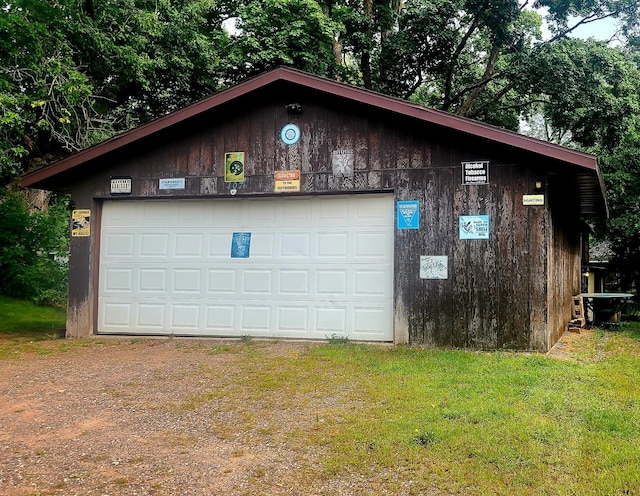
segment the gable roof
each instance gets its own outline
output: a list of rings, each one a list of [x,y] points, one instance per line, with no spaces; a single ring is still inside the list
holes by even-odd
[[[432,109],[389,96],[288,68],[281,67],[259,75],[179,110],[109,139],[66,158],[25,175],[20,183],[26,187],[38,187],[46,189],[51,179],[78,166],[126,146],[238,98],[277,82],[287,82],[361,103],[365,105],[479,137],[563,163],[576,168],[576,182],[580,195],[580,214],[587,216],[609,216],[604,186],[596,156],[543,141],[483,123]]]

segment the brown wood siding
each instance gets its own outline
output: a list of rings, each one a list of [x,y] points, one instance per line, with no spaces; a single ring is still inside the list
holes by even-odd
[[[402,120],[352,102],[322,99],[304,92],[274,95],[258,93],[245,101],[226,104],[171,131],[161,132],[95,162],[91,171],[73,183],[72,193],[78,208],[95,208],[94,199],[109,198],[109,175],[130,175],[133,179],[132,198],[168,197],[226,197],[230,195],[223,178],[224,152],[245,151],[246,181],[240,186],[236,197],[273,194],[273,171],[301,169],[301,194],[394,191],[397,200],[416,200],[420,201],[420,230],[395,230],[395,307],[405,310],[410,343],[441,347],[536,349],[544,351],[558,338],[560,329],[566,325],[565,303],[575,288],[574,236],[563,232],[575,218],[554,222],[550,233],[549,206],[523,207],[522,195],[532,193],[535,180],[545,181],[554,164],[535,161],[524,153],[419,121]],[[72,241],[72,256],[70,302],[76,308],[89,299],[89,245],[81,239]],[[490,215],[490,240],[459,240],[458,220],[461,215]],[[490,185],[462,186],[461,161],[487,159],[490,163]],[[420,255],[444,255],[448,257],[448,278],[444,280],[420,279]],[[351,179],[332,175],[332,151],[336,148],[355,152],[355,171]],[[289,146],[280,141],[280,130],[286,123],[295,123],[303,131],[299,143]],[[159,178],[185,177],[186,190],[159,191]],[[286,103],[301,103],[304,112],[294,115],[287,114]],[[547,273],[549,256],[554,258],[553,268]]]
[[[553,345],[567,329],[567,324],[571,317],[571,297],[581,292],[581,257],[582,253],[581,238],[582,228],[577,210],[578,199],[566,188],[566,179],[556,175],[549,186],[549,201],[552,215],[552,229],[550,229],[549,252],[549,346]]]

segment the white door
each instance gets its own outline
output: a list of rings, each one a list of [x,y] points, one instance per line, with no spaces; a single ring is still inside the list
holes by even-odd
[[[100,249],[98,333],[221,336],[252,336],[324,339],[335,335],[355,340],[393,341],[392,303],[394,208],[393,195],[339,196],[209,200],[130,200],[106,201],[103,208]]]

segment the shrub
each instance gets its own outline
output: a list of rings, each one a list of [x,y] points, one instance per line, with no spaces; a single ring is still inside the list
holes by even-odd
[[[36,303],[63,306],[66,301],[68,258],[69,215],[65,205],[66,197],[52,196],[48,209],[39,211],[30,211],[22,195],[0,188],[0,274],[0,293],[12,297],[30,300]]]

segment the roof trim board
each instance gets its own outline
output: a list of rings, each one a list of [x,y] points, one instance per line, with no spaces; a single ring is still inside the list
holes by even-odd
[[[22,185],[28,187],[113,151],[175,125],[223,104],[279,81],[288,82],[364,104],[372,107],[483,138],[595,172],[602,187],[603,183],[596,156],[543,141],[476,121],[425,107],[392,97],[343,83],[330,80],[293,69],[281,67],[259,75],[213,95],[191,105],[107,140],[43,168],[27,174],[22,178]],[[604,188],[601,192],[604,198]]]

